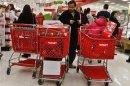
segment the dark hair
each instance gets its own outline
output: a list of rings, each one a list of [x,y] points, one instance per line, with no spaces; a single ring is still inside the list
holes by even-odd
[[[111,17],[109,18],[113,18],[115,14],[115,13],[119,13],[117,11],[113,11],[111,14]]]
[[[4,5],[1,5],[1,8],[8,8]]]
[[[31,13],[32,12],[31,9],[30,5],[26,4],[24,7],[22,12],[25,13]]]
[[[9,4],[8,7],[10,6],[12,8],[9,10],[15,10],[15,9],[13,4]]]
[[[108,3],[107,5],[106,3],[103,7],[104,9],[108,9],[109,7]]]
[[[76,6],[76,2],[74,1],[70,1],[69,0],[68,5],[73,4],[75,5],[73,6]]]
[[[89,11],[92,9],[88,8],[84,10],[84,14],[86,15],[91,12]]]

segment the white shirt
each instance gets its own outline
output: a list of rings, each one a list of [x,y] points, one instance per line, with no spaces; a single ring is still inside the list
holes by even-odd
[[[18,20],[18,17],[16,16],[14,11],[12,10],[8,13],[10,13],[9,16],[9,18],[11,19],[12,23],[15,19]]]
[[[88,15],[87,13],[87,19],[88,17],[89,24],[93,22],[94,22],[94,20],[93,16],[89,13]]]

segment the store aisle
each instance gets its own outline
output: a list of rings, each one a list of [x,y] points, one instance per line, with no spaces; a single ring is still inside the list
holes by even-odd
[[[31,74],[32,76],[32,68],[27,68],[16,66],[12,67],[11,74],[10,76],[6,75],[6,70],[8,66],[8,60],[12,52],[2,52],[4,53],[4,57],[3,55],[1,62],[0,60],[0,86],[39,86],[37,82],[39,80],[37,79],[32,79]],[[109,86],[130,86],[130,64],[125,62],[128,57],[129,56],[118,52],[115,52],[118,54],[116,55],[114,60],[108,62],[108,68],[111,78],[112,76],[113,82],[112,84],[111,82]],[[75,69],[70,69],[68,73],[67,73],[64,81],[62,85],[63,86],[86,86],[86,83],[82,73],[81,72],[77,74]],[[45,86],[56,86],[54,82],[47,81],[42,85]],[[90,86],[104,86],[104,84],[102,83],[92,83],[92,85]],[[75,63],[76,65],[76,60]]]

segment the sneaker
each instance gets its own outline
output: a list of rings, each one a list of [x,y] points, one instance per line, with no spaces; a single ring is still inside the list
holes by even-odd
[[[126,60],[126,62],[130,63],[130,60]]]
[[[71,65],[69,65],[69,68],[75,69],[76,67],[77,66]]]

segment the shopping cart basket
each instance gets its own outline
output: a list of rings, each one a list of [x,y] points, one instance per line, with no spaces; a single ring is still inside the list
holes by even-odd
[[[34,67],[34,69],[32,77],[34,77],[35,79],[36,75],[36,71],[39,63],[38,56],[38,38],[36,31],[35,26],[34,26],[30,24],[13,24],[9,26],[11,26],[11,30],[12,46],[14,51],[11,56],[9,60],[9,67],[7,69],[7,75],[10,75],[11,67],[15,65],[20,66],[30,67]],[[37,56],[35,59],[28,58],[25,60],[21,60],[21,54],[21,53],[25,53],[36,54]],[[20,53],[19,55],[20,56],[16,58],[16,56],[14,59],[14,54],[15,52]],[[19,61],[16,61],[17,60]]]
[[[110,81],[111,83],[112,81],[112,79],[111,79],[107,70],[107,60],[111,60],[114,59],[115,45],[115,39],[109,38],[105,38],[99,37],[99,38],[92,36],[89,35],[85,32],[89,32],[85,30],[81,30],[80,35],[81,36],[80,39],[80,54],[78,60],[77,73],[79,70],[80,69],[83,73],[84,75],[87,80],[87,82],[88,86],[92,85],[91,84],[91,82],[104,82],[105,84],[105,86],[108,86]],[[87,64],[84,62],[88,59],[104,60],[102,64],[98,65],[93,65]],[[80,58],[83,57],[82,61],[81,62]]]
[[[40,37],[40,56],[43,61],[43,64],[42,66],[41,64],[39,77],[38,84],[41,85],[44,83],[44,80],[50,80],[57,81],[56,84],[58,86],[60,86],[64,78],[65,74],[65,73],[68,69],[68,66],[67,55],[69,51],[69,43],[70,35],[70,31],[68,27],[66,28],[56,27],[58,28],[51,27],[53,28],[43,27],[45,28],[40,28],[39,31],[40,35],[39,33]],[[46,60],[47,61],[49,59],[51,59],[51,61],[58,60],[60,60],[60,72],[59,75],[45,74],[44,75],[44,70],[43,66]],[[62,59],[65,58],[65,60],[63,63],[61,60]],[[63,28],[65,32],[62,32],[62,30]],[[54,68],[56,67],[54,66],[53,66]]]
[[[5,17],[4,16],[0,16],[0,61],[1,59],[1,58],[3,55],[1,51],[1,47],[5,46]]]

